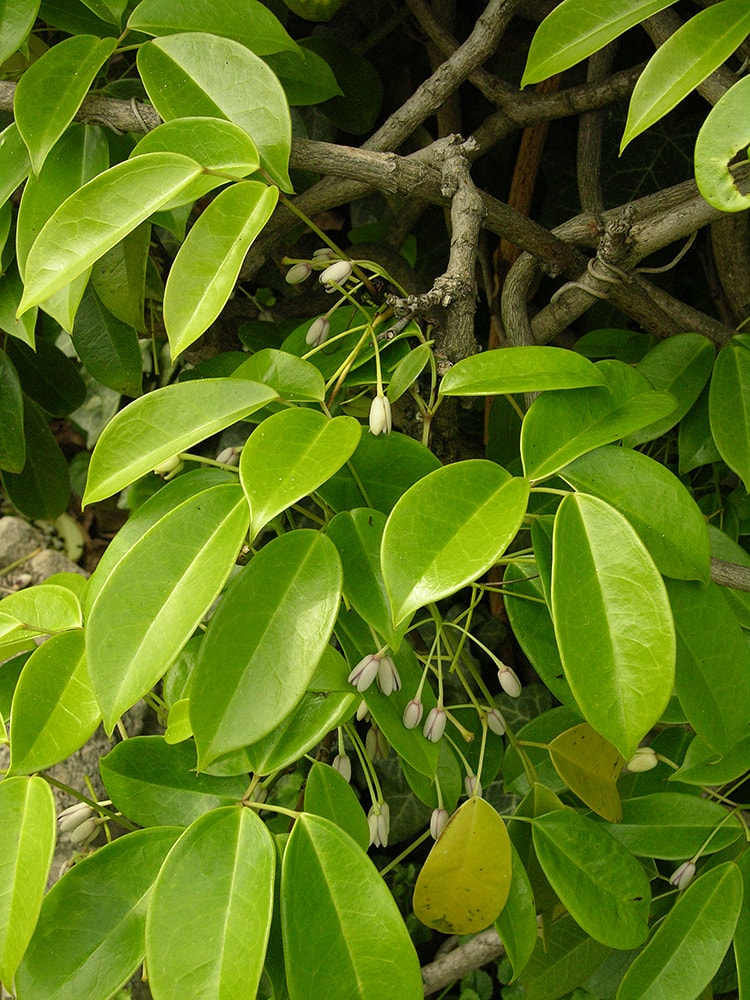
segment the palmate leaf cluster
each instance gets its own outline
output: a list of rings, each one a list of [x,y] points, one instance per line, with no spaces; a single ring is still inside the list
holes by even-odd
[[[573,993],[629,1000],[686,1000],[723,983],[750,990],[750,871],[742,787],[750,767],[750,598],[713,580],[712,558],[746,568],[750,477],[750,336],[738,332],[721,348],[688,328],[662,341],[619,327],[588,332],[570,347],[514,346],[449,360],[436,355],[432,319],[395,319],[372,282],[399,278],[364,259],[334,288],[322,343],[310,343],[311,314],[269,337],[246,332],[244,347],[191,368],[185,358],[241,286],[247,253],[271,228],[299,183],[290,161],[296,106],[364,135],[375,118],[337,105],[353,70],[326,35],[296,41],[284,25],[281,4],[103,0],[60,4],[23,1],[0,6],[0,59],[16,82],[12,115],[0,135],[0,330],[0,474],[6,502],[30,519],[54,520],[70,503],[69,468],[48,421],[67,416],[80,427],[93,387],[115,397],[111,414],[97,426],[81,499],[84,509],[123,496],[131,512],[89,579],[64,573],[0,601],[0,708],[10,757],[0,785],[0,982],[20,1000],[109,1000],[144,963],[153,998],[256,996],[265,1000],[416,999],[424,994],[419,960],[431,957],[437,933],[471,935],[494,925],[504,948],[495,995],[551,1000]],[[747,4],[723,0],[688,22],[654,57],[633,94],[624,143],[657,121],[728,57],[748,32]],[[56,835],[56,807],[47,771],[83,747],[98,727],[123,735],[122,717],[143,697],[158,711],[162,734],[121,739],[99,762],[107,798],[84,820],[108,832],[46,892]],[[573,66],[669,3],[565,1],[540,25],[530,46],[524,84]],[[696,176],[703,195],[725,211],[748,207],[727,164],[747,139],[742,80],[709,115],[696,143]],[[441,410],[494,397],[486,454],[443,464],[430,446]],[[480,638],[476,620],[498,595],[530,683],[519,696],[492,641]],[[442,832],[430,850],[417,845],[418,877],[407,898],[388,889],[388,814],[400,848],[439,822]],[[94,95],[126,98],[129,113],[163,118],[122,136],[106,128],[86,106]],[[373,396],[381,417],[410,399],[423,434],[369,432],[365,415]],[[391,663],[399,678],[355,690],[350,675],[372,655]],[[325,22],[342,6],[322,0],[289,0],[294,15]],[[343,251],[322,247],[329,255],[302,261],[314,276]],[[386,744],[397,779],[369,762]],[[214,458],[221,434],[241,442]],[[716,44],[686,60],[708,31]],[[356,761],[352,785],[340,758]]]

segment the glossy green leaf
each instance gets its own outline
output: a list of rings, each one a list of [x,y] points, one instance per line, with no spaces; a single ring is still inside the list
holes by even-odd
[[[201,167],[187,157],[172,153],[153,153],[120,163],[98,175],[65,200],[45,224],[30,251],[26,263],[28,278],[19,309],[20,313],[45,300],[88,269],[91,265],[200,174]]]
[[[275,389],[281,398],[290,402],[306,402],[310,401],[323,402],[325,395],[325,383],[320,371],[312,364],[283,351],[267,348],[253,354],[233,370],[233,377],[248,379],[268,385]]]
[[[260,56],[281,51],[297,51],[297,45],[268,7],[257,0],[244,0],[242,8],[233,8],[215,0],[204,0],[198,5],[186,5],[178,0],[141,0],[129,17],[128,28],[157,36],[184,32],[205,32],[233,39]]]
[[[272,914],[276,852],[273,839],[258,815],[251,809],[228,807],[213,811],[195,821],[175,844],[156,879],[148,910],[146,926],[146,960],[152,992],[162,1000],[183,1000],[187,996],[226,1000],[255,994],[260,980]]]
[[[142,46],[138,53],[137,62],[143,83],[153,104],[165,120],[201,116],[224,118],[243,128],[252,138],[258,149],[263,167],[282,190],[291,191],[291,184],[288,175],[288,164],[291,141],[291,124],[289,110],[281,84],[262,59],[234,40],[200,32],[187,32],[159,38]]]
[[[146,331],[144,312],[146,276],[152,229],[151,224],[147,222],[138,226],[94,263],[91,272],[91,284],[107,311],[128,327],[142,332]]]
[[[730,783],[750,769],[750,733],[740,739],[726,754],[722,755],[715,750],[703,739],[697,735],[692,738],[680,767],[673,774],[673,779],[684,784],[716,787]]]
[[[284,89],[287,100],[291,106],[307,106],[321,103],[329,99],[343,94],[331,67],[325,59],[308,46],[309,39],[300,39],[297,51],[286,51],[265,55],[264,59],[279,79]]]
[[[30,518],[52,521],[67,509],[70,497],[70,484],[67,463],[49,428],[46,416],[28,396],[24,396],[24,427],[23,431],[27,452],[24,466],[20,473],[2,472],[0,476],[5,493],[14,505]]]
[[[238,486],[222,485],[203,492],[179,505],[148,530],[116,565],[93,600],[87,623],[87,655],[91,678],[107,731],[111,732],[119,716],[156,683],[186,643],[223,586],[236,559],[248,526],[247,504]],[[133,614],[134,600],[138,610]]]
[[[658,438],[677,424],[693,406],[708,381],[714,364],[715,352],[713,344],[703,335],[692,333],[682,333],[659,342],[638,362],[637,371],[646,377],[654,389],[672,394],[677,401],[677,408],[665,418],[626,436],[624,443],[628,448]]]
[[[553,765],[570,790],[596,813],[614,824],[622,817],[622,804],[616,785],[626,761],[612,745],[586,723],[582,723],[562,733],[550,743],[548,748]]]
[[[428,363],[432,354],[432,348],[430,344],[423,343],[408,353],[397,365],[392,374],[387,389],[388,400],[392,403],[396,402],[408,389],[414,383]]]
[[[525,473],[532,481],[550,476],[587,451],[611,442],[664,417],[675,409],[676,400],[668,394],[656,392],[642,375],[621,362],[604,360],[596,365],[606,379],[607,386],[602,386],[546,392],[536,399],[525,415],[521,432],[521,451]]]
[[[657,49],[637,81],[631,97],[626,125],[621,143],[621,151],[636,136],[648,128],[670,111],[708,76],[725,62],[750,33],[750,15],[745,0],[724,0],[719,4],[694,14]]]
[[[13,593],[4,598],[0,606],[3,615],[15,618],[24,628],[44,633],[51,633],[80,628],[82,623],[80,605],[76,596],[67,588],[49,583],[45,583]]]
[[[515,847],[511,843],[511,884],[506,904],[496,920],[495,925],[513,969],[513,982],[517,979],[531,957],[538,939],[538,931],[535,901],[530,881]]]
[[[143,959],[146,910],[153,883],[166,855],[182,830],[174,827],[160,827],[127,834],[101,848],[68,871],[52,888],[45,898],[37,927],[18,971],[16,987],[18,1000],[68,1000],[72,997],[110,997],[127,982]]]
[[[123,15],[125,10],[128,5],[128,0],[82,0],[80,1],[101,19],[120,28]]]
[[[23,294],[24,286],[19,274],[16,262],[14,258],[6,269],[4,274],[0,275],[0,329],[14,338],[33,347],[35,343],[35,330],[38,311],[36,307],[17,317],[17,311]]]
[[[647,945],[630,966],[618,989],[617,1000],[696,1000],[716,973],[731,942],[739,914],[743,895],[743,880],[737,865],[730,861],[703,874],[679,896],[673,908],[660,925]]]
[[[39,0],[15,0],[10,3],[5,3],[0,11],[0,64],[4,63],[23,43],[33,27],[39,8]]]
[[[644,454],[623,447],[605,446],[580,457],[560,471],[561,476],[577,490],[595,495],[623,514],[638,534],[661,573],[674,578],[699,580],[707,583],[710,577],[710,548],[705,520],[691,493],[667,468]]]
[[[531,958],[521,974],[520,981],[525,990],[524,1000],[557,1000],[575,990],[597,970],[610,952],[608,948],[584,932],[569,915],[565,915],[551,925],[543,939],[539,937]]]
[[[282,535],[263,547],[232,583],[210,623],[199,652],[192,685],[190,717],[198,748],[200,769],[223,754],[256,742],[274,729],[299,704],[330,637],[340,601],[342,572],[339,558],[331,541],[316,532],[301,530]]]
[[[244,754],[251,769],[257,774],[272,774],[300,760],[304,754],[313,750],[328,733],[354,715],[359,698],[350,686],[346,692],[306,692],[297,706],[264,737],[244,748]]]
[[[31,163],[26,146],[14,121],[0,133],[0,204],[4,204],[10,196],[28,175],[31,169]]]
[[[94,732],[101,719],[99,708],[92,690],[86,662],[83,631],[77,630],[52,636],[34,651],[25,666],[15,691],[11,716],[11,760],[9,773],[20,774],[40,771],[64,760],[84,745]]]
[[[732,341],[719,353],[714,367],[709,396],[709,410],[711,429],[714,440],[723,460],[742,480],[746,490],[750,490],[750,350],[738,341]]]
[[[615,6],[608,0],[563,0],[542,22],[533,37],[521,86],[540,82],[567,69],[591,55],[641,21],[673,4],[676,0],[620,0]]]
[[[737,860],[737,866],[741,873],[743,881],[743,895],[742,902],[733,939],[733,948],[736,966],[739,998],[746,1000],[750,986],[750,856],[749,852],[744,852]]]
[[[309,1000],[313,997],[325,997],[329,1000],[382,1000],[384,985],[392,996],[411,1000],[422,996],[422,980],[418,958],[394,899],[382,878],[359,846],[333,823],[322,817],[304,814],[297,819],[285,850],[281,883],[281,914],[289,1000]]]
[[[18,83],[14,98],[14,112],[17,126],[28,148],[34,172],[38,174],[49,152],[71,122],[100,69],[116,48],[116,39],[102,39],[89,35],[77,35],[58,42],[28,67]]]
[[[748,125],[744,112],[750,97],[750,78],[744,77],[736,82],[721,98],[711,110],[699,131],[695,146],[695,177],[699,191],[709,204],[721,211],[744,211],[750,204],[750,195],[739,190],[729,165],[750,140]]]
[[[552,612],[560,653],[568,682],[586,720],[629,760],[642,738],[660,717],[670,699],[674,682],[675,636],[669,602],[661,575],[631,525],[613,508],[595,497],[576,493],[565,498],[559,507],[555,522],[552,590]]]
[[[449,369],[440,385],[440,394],[463,396],[509,394],[520,392],[536,392],[606,385],[606,381],[596,365],[578,353],[559,348],[558,347],[517,347],[483,352],[460,361]]]
[[[647,938],[650,895],[648,879],[639,862],[598,824],[586,816],[569,809],[560,809],[535,818],[532,825],[534,845],[542,868],[561,901],[581,928],[602,944],[625,950],[638,947]]]
[[[73,340],[76,350],[87,370],[96,380],[116,392],[133,397],[141,396],[142,387],[142,358],[137,334],[135,330],[118,319],[106,309],[93,286],[89,285],[85,291],[74,321]]]
[[[463,934],[479,932],[495,921],[507,902],[511,881],[511,846],[505,823],[494,808],[482,798],[474,796],[463,803],[450,819],[429,854],[418,876],[414,891],[413,906],[415,915],[428,926],[447,934]]]
[[[314,410],[293,408],[283,410],[266,419],[251,435],[244,447],[240,459],[240,478],[251,509],[252,537],[256,536],[267,523],[298,500],[311,493],[332,476],[352,455],[360,438],[361,426],[354,418],[342,416],[331,419]],[[247,384],[233,378],[239,384]]]
[[[0,838],[0,981],[10,989],[18,966],[36,925],[53,856],[56,830],[55,805],[51,789],[47,782],[38,777],[24,778],[6,778],[0,785],[0,818],[3,834]]]
[[[23,469],[26,458],[25,441],[23,431],[23,400],[20,383],[17,372],[12,362],[4,351],[0,351],[0,468],[9,472],[18,473]]]
[[[565,706],[557,706],[539,714],[536,712],[530,720],[517,731],[518,739],[531,743],[525,749],[529,760],[535,768],[537,781],[530,780],[524,769],[523,762],[517,751],[509,747],[504,760],[503,771],[505,787],[516,794],[525,795],[537,784],[541,783],[552,793],[563,793],[567,787],[555,770],[550,760],[546,745],[561,733],[582,721],[580,713]],[[536,698],[531,703],[533,712],[536,707]],[[520,697],[526,696],[526,688]]]
[[[140,398],[118,413],[102,433],[92,455],[83,505],[93,503],[117,492],[174,455],[209,437],[276,398],[274,390],[253,382],[224,378],[192,381],[170,385]]]
[[[669,790],[623,800],[623,814],[621,822],[607,824],[608,832],[633,854],[640,857],[674,860],[690,857],[698,853],[709,854],[719,851],[742,836],[742,828],[736,816],[727,821],[727,813],[723,806],[700,797]]]
[[[115,807],[132,821],[144,827],[171,825],[187,827],[200,816],[219,807],[238,804],[248,785],[247,776],[221,777],[196,773],[196,751],[192,741],[170,746],[161,736],[139,736],[120,742],[100,762],[100,772],[105,788]]]
[[[679,474],[683,475],[702,465],[720,461],[721,457],[712,435],[709,416],[709,386],[706,386],[699,396],[696,402],[679,424],[678,433]]]
[[[485,572],[503,553],[517,532],[525,513],[529,487],[526,480],[513,477],[499,466],[484,460],[468,460],[436,470],[410,488],[395,505],[384,530],[381,553],[383,577],[391,601],[393,621],[396,627],[419,608],[453,593]]]
[[[726,753],[747,731],[747,722],[750,717],[750,693],[746,681],[750,667],[750,648],[733,612],[723,595],[722,588],[712,582],[706,587],[694,583],[669,580],[667,585],[677,636],[676,692],[690,724],[703,739],[719,753]]]
[[[345,832],[366,852],[369,845],[369,829],[366,815],[355,793],[344,777],[332,767],[316,761],[309,770],[305,785],[304,808],[307,813],[325,817],[333,822]]]
[[[197,219],[173,263],[166,283],[163,308],[173,359],[192,344],[218,316],[232,292],[247,251],[272,214],[278,200],[278,188],[255,181],[244,181],[232,185],[218,194]]]
[[[86,387],[75,363],[50,341],[40,338],[36,344],[35,350],[18,340],[9,341],[7,345],[8,353],[18,373],[24,392],[49,414],[53,416],[67,416],[85,402]]]

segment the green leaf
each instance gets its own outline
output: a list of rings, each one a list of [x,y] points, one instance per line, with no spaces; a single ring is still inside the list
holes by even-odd
[[[4,63],[23,43],[30,33],[36,19],[39,7],[39,0],[16,0],[10,3],[4,3],[0,11],[0,64]]]
[[[552,612],[560,653],[568,682],[586,720],[628,759],[632,756],[641,739],[657,721],[667,705],[674,684],[675,632],[664,582],[643,544],[625,518],[602,500],[583,494],[567,496],[560,505],[555,521],[552,587]]]
[[[582,61],[643,20],[673,4],[676,0],[621,0],[614,5],[608,0],[564,0],[541,23],[532,40],[521,86],[537,83],[565,70]]]
[[[36,925],[53,856],[56,829],[55,805],[50,785],[40,777],[22,778],[7,778],[0,783],[0,822],[3,832],[0,842],[0,981],[10,989],[17,969]]]
[[[531,958],[521,974],[520,982],[525,988],[524,1000],[556,1000],[572,992],[596,972],[610,951],[607,947],[595,940],[576,925],[570,916],[566,915],[552,924],[543,938],[538,939]]]
[[[440,387],[441,395],[456,395],[463,396],[509,394],[520,392],[535,392],[607,385],[606,380],[596,365],[578,353],[559,348],[558,347],[519,347],[487,351],[462,360],[452,366],[443,378]]]
[[[629,448],[661,436],[681,421],[695,403],[708,381],[714,364],[715,352],[713,344],[703,335],[683,332],[660,342],[637,364],[637,371],[646,377],[652,386],[659,391],[670,393],[677,401],[677,408],[666,417],[627,436],[623,443]]]
[[[334,97],[320,105],[320,110],[340,130],[362,136],[374,128],[383,101],[383,86],[375,65],[353,48],[334,37],[316,34],[304,40],[304,47],[322,58],[332,70],[343,96]],[[309,5],[311,0],[295,0],[294,6],[298,9],[302,4]],[[339,6],[344,0],[333,0],[334,5]],[[321,0],[314,0],[316,6],[320,8]],[[327,8],[331,8],[332,0],[327,0]]]
[[[266,419],[252,434],[243,448],[239,464],[240,478],[251,509],[251,534],[254,538],[267,523],[298,500],[311,493],[332,476],[352,455],[360,438],[361,426],[353,417],[340,416],[332,419],[311,409],[294,408],[283,410]]]
[[[264,59],[279,79],[283,87],[290,106],[307,106],[321,103],[343,93],[330,66],[326,60],[308,47],[308,39],[300,39],[297,51],[287,51],[266,55]]]
[[[605,446],[582,456],[560,471],[560,475],[577,490],[590,493],[605,501],[624,516],[636,531],[662,574],[673,578],[698,580],[707,583],[710,577],[710,546],[705,520],[692,495],[667,468],[642,453],[619,447]]]
[[[618,989],[617,1000],[695,1000],[715,975],[731,942],[742,902],[743,882],[739,868],[731,860],[703,874],[680,895],[674,907],[659,926],[651,940],[630,966]]]
[[[679,769],[673,773],[673,779],[687,785],[710,786],[716,787],[730,783],[750,769],[750,733],[740,739],[733,748],[723,755],[714,750],[704,739],[697,735],[692,738]]]
[[[642,375],[621,362],[604,360],[596,366],[605,377],[608,386],[602,386],[546,392],[536,399],[525,415],[521,432],[521,451],[525,473],[531,480],[538,480],[552,475],[579,456],[601,445],[607,444],[664,417],[675,409],[676,402],[673,396],[655,391]]]
[[[329,1000],[382,1000],[384,985],[392,997],[415,998],[422,996],[422,982],[419,961],[394,899],[382,878],[360,847],[333,823],[322,817],[304,814],[297,819],[285,850],[281,883],[281,914],[289,1000],[308,1000],[312,997],[325,997]]]
[[[142,332],[146,331],[144,312],[146,274],[151,238],[151,223],[142,223],[94,263],[91,272],[91,284],[107,311],[128,327]]]
[[[38,174],[49,152],[71,122],[103,64],[113,53],[117,45],[116,39],[102,39],[89,35],[78,35],[60,41],[31,64],[18,82],[14,98],[14,114],[19,131],[28,148],[34,173]]]
[[[712,582],[706,588],[696,583],[669,580],[667,585],[677,637],[676,690],[683,709],[692,727],[712,747],[720,753],[727,753],[747,731],[747,722],[750,717],[750,692],[745,681],[750,671],[750,648],[733,612],[722,593],[723,588]]]
[[[77,365],[49,340],[39,338],[35,350],[18,340],[7,342],[8,353],[18,373],[24,392],[49,414],[53,416],[67,416],[84,403],[86,395],[85,384],[79,373]]]
[[[694,14],[657,49],[637,81],[631,97],[626,124],[620,148],[621,152],[630,141],[665,115],[714,71],[723,64],[745,39],[750,32],[750,17],[745,0],[724,0],[720,4]]]
[[[17,372],[12,362],[4,351],[0,351],[0,469],[17,474],[23,469],[26,458],[26,451],[23,430],[23,400],[20,383]]]
[[[383,577],[390,598],[394,624],[398,626],[420,607],[449,595],[483,574],[503,553],[517,532],[525,513],[529,486],[525,479],[515,478],[499,466],[484,460],[469,460],[436,470],[410,488],[395,505],[384,530],[381,553]]]
[[[141,396],[142,387],[142,358],[137,334],[135,330],[118,319],[104,307],[92,284],[85,291],[74,321],[73,341],[78,354],[89,373],[99,382],[116,392],[133,397]]]
[[[154,884],[146,921],[146,962],[152,991],[162,1000],[183,1000],[188,997],[228,998],[255,995],[260,980],[272,916],[276,851],[271,835],[254,810],[234,806],[215,810],[199,818],[188,828],[170,852]]]
[[[304,802],[305,812],[329,819],[351,837],[365,852],[368,848],[370,839],[367,818],[358,798],[344,777],[332,767],[319,762],[314,762],[308,773],[305,785]]]
[[[98,441],[92,456],[83,501],[84,506],[112,495],[153,469],[180,451],[184,451],[258,409],[276,397],[274,390],[256,383],[226,378],[191,381],[170,385],[140,398],[118,413],[106,427]]]
[[[290,402],[323,402],[325,395],[325,382],[319,370],[308,362],[282,351],[269,348],[265,348],[253,354],[239,365],[232,373],[233,377],[247,379],[268,385],[275,389],[279,397]]]
[[[555,769],[571,791],[595,812],[615,824],[621,819],[623,806],[616,785],[626,761],[611,744],[586,723],[581,723],[557,736],[547,747]]]
[[[392,404],[400,398],[417,379],[429,361],[432,354],[432,344],[422,343],[412,350],[398,363],[391,376],[387,389],[387,397]]]
[[[282,535],[263,547],[235,579],[212,618],[200,649],[193,679],[190,716],[199,752],[199,770],[222,755],[260,740],[289,715],[301,699],[330,638],[341,596],[341,566],[333,543],[316,532],[301,530]]]
[[[0,275],[0,329],[16,339],[33,347],[35,343],[35,329],[38,310],[34,308],[26,312],[23,316],[17,317],[17,312],[23,293],[23,284],[18,271],[17,263],[14,258],[7,268],[4,274]]]
[[[276,16],[263,4],[255,0],[244,0],[241,8],[228,7],[217,0],[205,0],[197,5],[186,5],[180,0],[141,0],[129,17],[128,25],[130,29],[157,36],[174,34],[182,32],[205,32],[236,40],[260,56],[281,51],[296,51],[298,47]]]
[[[263,167],[284,192],[292,190],[288,174],[288,163],[291,144],[291,121],[283,88],[265,62],[238,42],[203,32],[187,32],[159,38],[142,46],[138,51],[137,63],[143,83],[153,104],[164,119],[204,116],[228,119],[244,129],[252,138],[259,151]]]
[[[42,302],[81,274],[154,212],[165,204],[200,174],[201,167],[187,157],[172,153],[153,153],[120,163],[98,175],[65,200],[45,224],[30,251],[26,262],[27,282],[19,309],[19,314]]]
[[[647,938],[650,891],[648,880],[639,862],[605,831],[603,827],[587,817],[568,809],[560,809],[535,818],[532,825],[534,845],[543,870],[561,901],[581,928],[602,944],[625,950],[638,947]]]
[[[235,561],[247,529],[249,511],[238,485],[219,485],[190,498],[164,516],[141,537],[114,567],[92,601],[87,624],[87,654],[91,678],[107,731],[111,732],[118,718],[157,682],[183,647],[222,588]]]
[[[86,662],[83,631],[77,630],[52,636],[33,652],[25,666],[15,691],[11,716],[11,761],[9,773],[20,774],[40,771],[64,760],[84,745],[94,732],[101,719],[99,708],[92,690]]]
[[[429,854],[418,876],[414,891],[413,904],[414,914],[427,926],[447,934],[464,934],[480,932],[496,920],[507,902],[511,881],[511,844],[504,821],[490,804],[480,797],[474,796],[463,803],[450,819]]]
[[[10,196],[28,175],[31,168],[31,163],[26,146],[14,121],[0,133],[0,204],[5,204]],[[0,38],[4,39],[4,35],[0,31]]]
[[[509,894],[506,904],[495,922],[495,926],[502,941],[508,958],[513,969],[513,977],[511,982],[516,980],[529,961],[534,950],[538,936],[535,901],[530,881],[515,847],[511,843],[511,881]]]
[[[750,96],[750,77],[744,77],[732,86],[712,108],[700,129],[695,143],[695,176],[698,189],[707,202],[719,210],[733,212],[746,210],[750,203],[750,195],[740,192],[729,166],[736,156],[750,142],[750,133],[745,112]]]
[[[232,292],[247,251],[272,214],[278,200],[278,188],[255,181],[237,182],[219,193],[197,219],[173,262],[165,288],[163,311],[173,359],[193,343],[219,315]]]
[[[24,396],[24,426],[23,433],[26,444],[26,461],[21,473],[1,472],[0,477],[6,496],[17,508],[29,517],[42,520],[53,521],[67,509],[70,497],[70,484],[67,463],[49,428],[45,414],[28,396]]]
[[[81,607],[75,594],[68,588],[50,583],[44,583],[25,590],[15,592],[5,597],[0,606],[3,615],[15,618],[23,627],[35,631],[52,633],[81,627]]]
[[[709,410],[711,429],[714,440],[723,460],[742,480],[746,490],[750,492],[750,350],[739,342],[731,341],[719,354],[715,363],[709,395]]]
[[[110,997],[127,982],[143,959],[146,909],[153,882],[167,853],[183,830],[172,827],[160,827],[130,833],[106,845],[74,866],[55,884],[45,898],[37,927],[17,973],[16,988],[19,1000],[68,1000],[72,997]]]
[[[706,386],[699,396],[696,402],[679,424],[678,434],[679,474],[683,475],[702,465],[718,462],[721,458],[712,435],[709,416],[709,386]]]
[[[737,865],[742,875],[743,881],[743,898],[733,940],[733,947],[736,965],[739,991],[739,996],[745,1000],[750,982],[750,856],[746,851],[737,860]]]
[[[609,833],[634,855],[647,858],[661,858],[671,860],[685,859],[698,853],[711,854],[721,850],[742,836],[742,828],[736,816],[729,819],[724,807],[695,795],[670,791],[656,793],[624,800],[622,821],[606,825]]]

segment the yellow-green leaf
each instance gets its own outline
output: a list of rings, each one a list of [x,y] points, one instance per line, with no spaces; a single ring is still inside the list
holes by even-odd
[[[552,762],[559,776],[578,797],[596,813],[611,822],[618,822],[622,816],[622,803],[615,785],[625,763],[625,759],[614,746],[587,723],[582,723],[563,732],[550,743],[549,751]]]

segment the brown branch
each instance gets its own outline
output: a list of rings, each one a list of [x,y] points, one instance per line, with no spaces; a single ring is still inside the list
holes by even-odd
[[[424,987],[424,996],[429,996],[459,980],[465,975],[504,955],[504,947],[495,929],[491,928],[476,935],[466,942],[422,968],[422,975]]]
[[[712,558],[711,563],[711,579],[719,585],[746,592],[750,592],[750,567]]]

